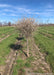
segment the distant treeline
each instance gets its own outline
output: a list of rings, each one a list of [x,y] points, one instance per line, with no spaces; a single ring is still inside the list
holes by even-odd
[[[16,24],[9,22],[8,23],[4,22],[2,22],[4,23],[0,22],[0,27],[5,26],[14,26],[14,27],[18,24]],[[36,27],[37,25],[40,26],[54,26],[54,24],[37,24]]]
[[[13,26],[16,25],[10,22],[6,23],[6,22],[1,23],[3,22],[0,22],[0,27],[5,26]]]
[[[39,26],[54,26],[54,24],[39,24]]]

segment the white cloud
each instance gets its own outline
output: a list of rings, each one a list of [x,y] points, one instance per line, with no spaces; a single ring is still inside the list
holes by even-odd
[[[20,15],[14,14],[10,14],[2,13],[1,16],[3,15],[4,16],[18,16]]]
[[[53,5],[49,3],[47,6],[47,8],[52,8],[53,6]]]
[[[24,8],[16,6],[14,6],[6,4],[0,4],[0,8],[2,8],[3,6],[4,9],[0,11],[0,12],[4,12],[2,11],[7,12],[12,12],[13,14],[16,13],[29,14],[38,14],[38,12],[33,11],[35,10]]]
[[[14,10],[8,9],[3,9],[3,11],[8,12],[16,12]]]
[[[0,7],[11,7],[11,5],[5,4],[0,4]]]
[[[6,13],[2,13],[1,15],[8,15]]]
[[[13,6],[13,5],[8,5],[8,4],[0,4],[0,8],[5,7],[2,10],[0,10],[0,12],[4,12],[3,15],[7,15],[8,16],[7,14],[7,11],[9,13],[9,16],[18,16],[19,14],[29,14],[30,15],[32,14],[32,15],[39,15],[39,16],[42,15],[42,16],[53,16],[53,14],[51,13],[54,12],[54,9],[52,9],[52,5],[51,4],[49,4],[45,6],[44,9],[42,9],[39,11],[35,9],[28,9],[26,8],[25,7],[23,8],[23,7]],[[41,11],[41,12],[40,12]],[[52,12],[51,12],[52,11]]]
[[[54,9],[46,9],[46,11],[53,12],[54,12]]]
[[[9,14],[9,16],[19,16],[16,14]]]

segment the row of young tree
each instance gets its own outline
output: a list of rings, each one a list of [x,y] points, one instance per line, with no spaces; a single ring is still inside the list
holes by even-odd
[[[33,32],[37,29],[37,24],[34,18],[24,18],[20,20],[19,20],[17,24],[17,29],[21,32],[19,33],[23,36],[22,37],[24,36],[26,38],[27,42],[27,55],[29,58],[29,49],[28,42],[29,44],[28,38],[32,37]]]

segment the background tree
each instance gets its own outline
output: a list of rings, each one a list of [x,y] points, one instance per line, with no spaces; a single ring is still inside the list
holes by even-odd
[[[8,26],[11,26],[11,22],[8,22]]]

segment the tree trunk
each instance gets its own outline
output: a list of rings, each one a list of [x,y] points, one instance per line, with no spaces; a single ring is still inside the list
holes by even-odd
[[[28,42],[28,38],[27,40],[27,55],[29,58],[29,51]]]

